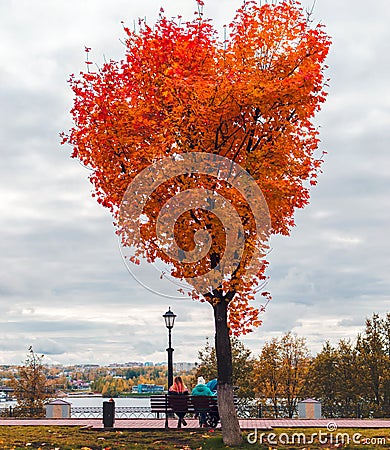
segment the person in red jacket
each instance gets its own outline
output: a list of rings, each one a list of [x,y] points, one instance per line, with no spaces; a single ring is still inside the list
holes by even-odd
[[[173,385],[170,387],[169,391],[169,395],[187,395],[187,397],[189,393],[188,389],[183,382],[181,376],[176,376],[178,377],[175,377]],[[186,427],[187,423],[184,417],[186,413],[186,406],[184,403],[183,408],[183,410],[179,411],[174,411],[175,413],[178,417],[178,423],[177,428],[181,428],[182,423]]]

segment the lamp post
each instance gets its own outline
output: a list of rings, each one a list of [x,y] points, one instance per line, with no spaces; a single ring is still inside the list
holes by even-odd
[[[166,350],[168,354],[168,390],[169,392],[169,388],[173,385],[173,352],[174,350],[171,345],[171,331],[174,325],[174,323],[176,316],[171,310],[169,306],[169,310],[163,315],[165,322],[165,324],[168,330],[168,347]]]

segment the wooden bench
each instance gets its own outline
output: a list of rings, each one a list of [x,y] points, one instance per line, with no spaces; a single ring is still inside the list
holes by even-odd
[[[169,429],[168,420],[169,415],[173,415],[175,413],[192,413],[196,414],[203,413],[206,415],[206,425],[210,427],[214,427],[218,424],[219,418],[218,412],[217,397],[215,396],[202,396],[180,395],[172,395],[164,394],[166,395],[150,396],[151,411],[159,416],[160,413],[165,414],[165,427]]]

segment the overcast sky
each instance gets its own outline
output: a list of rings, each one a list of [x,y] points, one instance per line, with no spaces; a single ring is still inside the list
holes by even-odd
[[[0,230],[0,364],[22,362],[29,345],[46,355],[46,362],[69,364],[83,362],[100,363],[135,361],[165,361],[167,335],[162,316],[170,305],[178,317],[173,332],[174,360],[195,362],[198,350],[214,334],[211,306],[186,299],[164,298],[144,289],[129,273],[122,259],[109,212],[97,204],[92,197],[88,171],[70,157],[71,147],[60,145],[59,133],[72,127],[70,113],[72,94],[66,82],[70,74],[85,70],[84,46],[91,47],[90,59],[100,64],[106,59],[121,59],[124,54],[122,20],[130,27],[138,17],[146,17],[149,23],[155,22],[161,5],[169,16],[181,14],[190,20],[196,5],[195,0],[109,0],[8,0],[0,2]],[[365,318],[376,312],[384,314],[390,310],[390,174],[389,131],[390,125],[389,0],[377,0],[370,4],[362,0],[317,0],[313,17],[326,25],[333,42],[328,62],[331,81],[328,99],[316,121],[320,126],[321,148],[328,152],[318,184],[312,191],[311,204],[296,215],[296,226],[289,237],[272,238],[268,289],[274,297],[263,316],[263,326],[243,340],[257,354],[265,340],[291,330],[305,337],[312,354],[320,350],[326,338],[335,344],[340,338],[353,337],[363,329]],[[231,21],[241,0],[207,0],[204,14],[213,18],[218,31]],[[161,283],[154,271],[145,274]],[[304,0],[302,4],[310,8],[313,0]],[[172,286],[159,288],[173,292]]]

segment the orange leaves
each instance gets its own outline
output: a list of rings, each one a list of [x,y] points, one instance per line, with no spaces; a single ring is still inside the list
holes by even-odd
[[[316,183],[321,163],[315,154],[319,141],[312,119],[325,99],[324,62],[331,42],[321,26],[312,28],[302,8],[293,0],[259,6],[253,1],[245,2],[230,25],[230,35],[221,43],[212,25],[202,14],[203,0],[197,0],[199,11],[194,20],[186,22],[166,18],[162,9],[156,25],[152,27],[141,21],[137,33],[124,26],[127,37],[125,58],[120,62],[109,61],[94,73],[89,60],[90,48],[85,47],[89,70],[78,78],[71,76],[70,81],[75,97],[72,113],[75,126],[62,139],[73,146],[73,156],[92,169],[91,181],[98,201],[113,212],[116,218],[125,192],[139,173],[164,157],[197,152],[220,155],[238,163],[250,173],[266,199],[274,233],[288,234],[294,223],[294,211],[308,204],[309,196],[308,186]],[[163,185],[151,199],[144,212],[149,221],[141,226],[144,243],[140,252],[152,261],[158,258],[170,263],[169,258],[159,246],[156,231],[152,229],[161,208],[175,195],[189,189],[208,189],[223,195],[238,212],[245,226],[246,254],[260,243],[255,241],[250,208],[241,197],[233,192],[229,183],[211,182],[197,176],[192,178],[178,177]],[[217,263],[227,246],[226,237],[220,225],[211,214],[190,208],[187,213],[180,216],[175,227],[176,241],[189,251],[199,229],[207,230],[213,240],[211,254],[192,266],[173,262],[172,274],[182,278],[197,270],[203,272]],[[249,306],[254,287],[265,280],[263,261],[259,260],[257,276],[245,278],[245,268],[250,258],[243,257],[242,263],[233,275],[221,283],[220,293],[234,292],[229,308],[231,328],[245,332],[253,325],[259,325],[258,310]],[[208,293],[193,292],[194,299]]]

